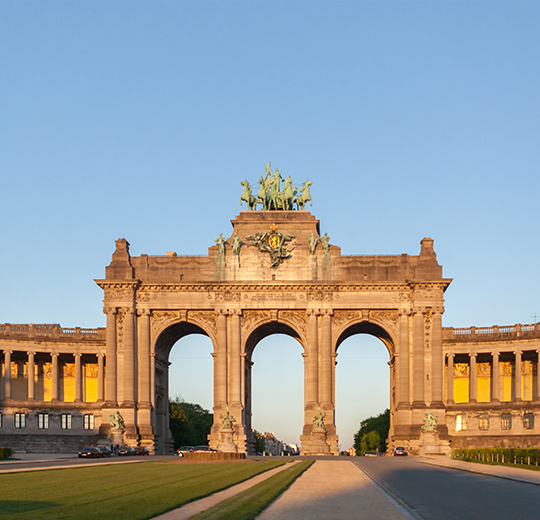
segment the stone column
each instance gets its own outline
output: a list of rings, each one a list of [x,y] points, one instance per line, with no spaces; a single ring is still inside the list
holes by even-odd
[[[12,350],[4,350],[4,399],[8,401],[12,399],[11,380],[11,358]]]
[[[58,401],[58,388],[59,380],[58,353],[51,353],[52,375],[52,383],[51,381],[52,393],[51,397],[53,402]]]
[[[105,310],[107,315],[106,336],[106,395],[105,395],[107,407],[113,408],[117,406],[117,353],[116,308],[110,308]]]
[[[307,407],[311,409],[317,409],[319,404],[318,393],[318,320],[317,316],[319,312],[312,309],[307,311],[308,317],[308,346],[307,369]]]
[[[35,400],[35,379],[34,381],[35,375],[35,352],[29,351],[28,353],[27,351],[28,359],[28,394],[27,396],[28,400]]]
[[[321,404],[323,408],[328,409],[332,408],[332,365],[333,361],[332,350],[332,333],[331,329],[332,321],[332,311],[326,309],[322,318],[322,325],[321,374],[322,379],[320,388],[321,390]]]
[[[442,315],[443,309],[434,308],[432,318],[432,328],[433,332],[432,349],[432,407],[443,407],[443,389],[444,385],[443,378],[443,371],[444,359],[442,347]]]
[[[134,352],[135,348],[134,341],[134,308],[126,308],[124,315],[124,340],[123,344],[124,362],[124,393],[123,406],[132,407],[135,403],[134,359]]]
[[[413,407],[418,408],[426,408],[424,392],[425,387],[424,360],[424,318],[423,313],[419,310],[415,310],[413,316]]]
[[[236,309],[231,312],[231,339],[230,358],[231,362],[230,367],[230,404],[235,407],[241,407],[241,339],[240,320],[241,310]],[[235,419],[240,420],[240,418],[236,418]]]
[[[500,398],[499,397],[499,384],[500,386],[499,377],[499,352],[492,352],[492,375],[491,402],[499,402]]]
[[[398,407],[403,408],[408,408],[410,405],[409,370],[409,316],[408,311],[400,311],[399,332],[398,366],[398,380],[399,384],[398,391]]]
[[[469,402],[473,403],[477,403],[477,361],[476,363],[477,353],[470,353],[469,377]]]
[[[447,404],[449,405],[454,404],[454,352],[448,354],[447,378]]]
[[[537,353],[537,372],[536,391],[536,400],[540,402],[540,350],[538,350]]]
[[[75,402],[80,402],[82,401],[81,397],[82,393],[82,386],[81,354],[79,353],[74,354],[75,362]]]
[[[151,397],[150,384],[150,311],[145,309],[140,312],[140,335],[138,339],[139,355],[139,395],[138,399],[141,406],[146,408],[150,408]]]
[[[98,385],[97,394],[98,402],[103,402],[104,398],[104,355],[100,353],[97,355],[98,367]]]
[[[214,406],[220,408],[226,408],[227,404],[227,319],[226,312],[221,309],[216,311],[217,317],[217,324],[216,343],[214,359],[215,366],[214,373]],[[214,420],[217,425],[216,419]]]
[[[521,387],[522,379],[522,352],[518,349],[515,353],[515,378],[514,382],[515,384],[515,388],[514,393],[516,402],[522,401],[522,385]]]

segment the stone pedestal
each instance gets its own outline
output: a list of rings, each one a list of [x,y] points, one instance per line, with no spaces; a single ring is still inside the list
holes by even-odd
[[[112,444],[116,447],[116,445],[123,446],[124,444],[124,431],[122,430],[110,430],[109,432],[109,436],[108,436]]]
[[[443,441],[439,440],[437,432],[429,431],[427,432],[422,432],[420,438],[421,442],[419,452],[420,455],[446,455],[450,450],[450,445],[447,441]]]
[[[330,446],[326,443],[327,433],[325,430],[312,430],[312,442],[309,448],[309,455],[330,455]]]
[[[238,450],[236,445],[233,440],[234,430],[232,429],[220,430],[220,441],[218,445],[217,444],[217,449],[224,453],[236,453]]]

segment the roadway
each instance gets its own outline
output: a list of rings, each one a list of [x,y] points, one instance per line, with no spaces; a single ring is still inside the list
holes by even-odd
[[[380,488],[408,510],[414,518],[425,520],[538,520],[540,516],[540,486],[536,484],[515,480],[513,476],[503,478],[496,476],[430,465],[414,457],[356,457],[350,459],[380,486]],[[493,467],[463,462],[474,470],[490,472]],[[526,476],[529,470],[518,470]]]

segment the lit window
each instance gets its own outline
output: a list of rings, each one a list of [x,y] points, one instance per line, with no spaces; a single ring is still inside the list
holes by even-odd
[[[467,430],[467,419],[465,414],[458,414],[456,417],[456,431],[462,431]]]
[[[489,414],[480,414],[478,418],[478,429],[481,430],[489,430]]]
[[[526,413],[524,414],[523,423],[523,428],[526,429],[534,429],[534,414],[532,413]]]
[[[72,428],[72,415],[70,414],[61,414],[61,429],[67,430],[71,430]]]
[[[94,415],[91,414],[87,414],[83,416],[83,429],[88,430],[93,430],[94,428]]]
[[[37,414],[38,424],[38,429],[49,429],[49,414],[47,413],[39,413]]]
[[[504,430],[511,430],[512,428],[512,418],[511,414],[502,414],[501,417],[501,429]]]
[[[14,418],[14,425],[16,429],[22,429],[26,428],[26,414],[22,413],[15,413]]]

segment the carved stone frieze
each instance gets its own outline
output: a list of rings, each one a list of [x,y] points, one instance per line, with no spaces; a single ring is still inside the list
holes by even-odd
[[[134,287],[107,287],[104,291],[104,297],[105,301],[126,301],[133,302],[134,298]]]
[[[362,318],[363,315],[361,310],[334,310],[333,323],[335,327],[339,328],[343,325],[348,322],[356,321]]]
[[[120,350],[124,349],[123,348],[124,338],[123,339],[124,333],[124,319],[125,315],[123,309],[119,309],[117,313],[116,321],[117,333],[117,348]]]
[[[136,299],[137,303],[147,303],[151,301],[152,300],[157,300],[158,294],[157,292],[153,292],[142,290],[138,290],[136,294]]]
[[[241,299],[241,293],[238,291],[225,290],[227,291],[220,292],[216,292],[214,296],[214,300],[217,302],[239,302]]]
[[[411,290],[406,290],[402,291],[399,291],[399,292],[392,295],[392,300],[399,302],[412,302],[413,298],[413,294]]]
[[[190,323],[199,324],[211,332],[215,335],[217,326],[216,325],[216,311],[188,311],[188,320]]]
[[[245,310],[241,319],[241,326],[242,336],[245,336],[251,332],[258,324],[262,322],[271,320],[271,311],[255,310]]]
[[[286,310],[284,311],[279,311],[279,316],[280,320],[287,321],[294,325],[294,329],[302,335],[307,336],[307,316],[305,312],[301,311]]]
[[[154,335],[158,330],[162,328],[163,324],[169,321],[172,321],[178,318],[178,312],[172,311],[161,311],[152,311],[151,322],[152,335]]]
[[[315,291],[309,291],[306,296],[307,301],[333,301],[334,297],[334,293],[329,291],[317,290],[313,290]]]

